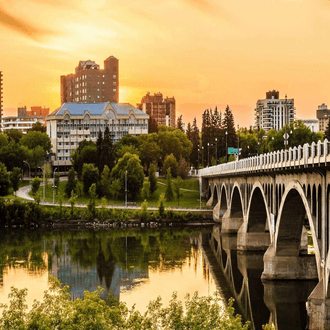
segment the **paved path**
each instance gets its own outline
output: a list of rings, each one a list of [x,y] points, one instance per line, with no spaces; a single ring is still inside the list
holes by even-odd
[[[34,200],[29,194],[31,187],[30,185],[19,188],[16,193],[18,197],[24,199],[34,201]],[[169,209],[177,211],[184,211],[197,212],[195,211],[204,212],[212,212],[212,210],[210,209],[189,208],[171,207],[165,207],[165,210],[169,210]],[[106,205],[107,208],[124,209],[131,209],[140,210],[142,206],[132,205],[128,205],[126,208],[125,205]],[[40,204],[43,205],[60,205],[57,203],[53,204],[52,202],[45,201],[41,201]],[[150,206],[148,206],[148,210],[150,210],[154,211],[158,210],[158,207]],[[86,204],[78,203],[74,206],[84,208],[86,207]],[[70,203],[63,203],[62,205],[65,207],[70,207]],[[101,207],[100,205],[97,207]],[[41,186],[43,185],[42,183]]]

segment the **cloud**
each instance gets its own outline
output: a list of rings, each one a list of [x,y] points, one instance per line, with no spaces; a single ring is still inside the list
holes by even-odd
[[[9,14],[2,9],[0,7],[0,24],[18,32],[32,39],[36,40],[43,36],[48,35],[54,34],[54,32],[44,29],[35,27],[24,21]]]

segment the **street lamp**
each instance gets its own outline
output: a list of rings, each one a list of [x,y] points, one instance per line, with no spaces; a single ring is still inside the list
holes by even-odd
[[[125,172],[125,206],[127,209],[127,169]]]
[[[27,161],[23,161],[23,163],[26,163],[29,167],[29,179],[30,181],[31,174],[30,165]]]
[[[208,147],[208,168],[209,166],[209,143],[207,143]]]
[[[57,169],[56,167],[53,172],[53,188],[52,186],[53,190],[53,204],[55,204],[55,188],[56,190],[55,181],[55,172]]]
[[[198,147],[198,171],[199,169],[199,157],[200,149]]]
[[[217,164],[217,138],[215,138],[216,148],[216,166]]]
[[[226,140],[226,164],[228,161],[228,137],[227,139],[228,135],[228,131],[225,132]]]
[[[202,146],[202,165],[204,168],[204,146]]]

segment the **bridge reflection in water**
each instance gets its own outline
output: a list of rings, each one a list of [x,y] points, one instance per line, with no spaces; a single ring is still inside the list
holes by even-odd
[[[254,251],[245,252],[237,250],[237,236],[221,234],[220,226],[215,226],[212,233],[202,235],[200,241],[200,246],[213,277],[220,291],[227,300],[232,296],[235,300],[235,309],[237,313],[241,314],[243,318],[250,321],[254,330],[262,329],[262,325],[268,323],[273,323],[277,329],[306,329],[308,325],[306,303],[307,299],[316,285],[318,281],[304,281],[300,280],[280,281],[261,281],[261,277],[264,267],[263,258],[264,252]]]

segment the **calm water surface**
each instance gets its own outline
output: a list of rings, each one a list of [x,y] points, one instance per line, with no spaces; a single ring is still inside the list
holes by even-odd
[[[260,277],[263,269],[262,254],[241,254],[236,251],[236,237],[220,236],[218,227],[201,230],[169,228],[155,229],[130,229],[55,231],[10,231],[0,233],[0,302],[7,303],[11,285],[20,288],[29,288],[28,303],[30,307],[34,299],[41,299],[49,284],[49,275],[58,278],[63,285],[69,285],[72,298],[83,297],[84,290],[94,291],[100,286],[106,289],[102,294],[104,298],[110,293],[131,307],[135,303],[137,309],[143,313],[149,301],[161,296],[166,306],[174,291],[178,292],[178,297],[183,300],[187,293],[192,294],[196,291],[201,295],[213,294],[217,288],[221,293],[224,303],[231,297],[235,298],[237,312],[250,321],[255,329],[261,329],[262,324],[272,321],[281,329],[305,329],[307,320],[305,302],[316,283],[311,281],[305,282],[276,282],[262,283]]]

